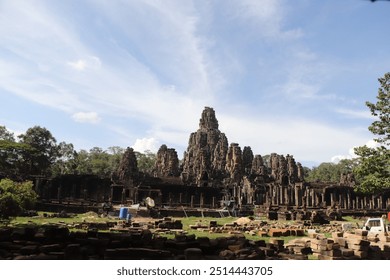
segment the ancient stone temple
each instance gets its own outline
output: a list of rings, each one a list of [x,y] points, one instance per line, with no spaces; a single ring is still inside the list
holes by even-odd
[[[225,175],[226,158],[228,147],[228,142],[226,137],[218,128],[218,122],[215,115],[215,111],[211,107],[206,107],[203,112],[199,124],[199,129],[195,132],[191,133],[188,144],[188,148],[184,154],[183,163],[183,170],[181,174],[182,179],[185,184],[201,186],[207,186],[217,184],[215,181],[221,180]]]
[[[112,203],[141,203],[148,197],[153,199],[161,210],[174,209],[189,211],[196,209],[218,209],[225,208],[236,211],[252,210],[261,208],[270,211],[274,209],[304,212],[308,209],[338,211],[349,212],[386,211],[390,204],[390,192],[372,195],[359,194],[354,191],[355,181],[352,174],[342,174],[339,182],[331,183],[309,183],[304,181],[304,171],[302,165],[291,155],[282,155],[274,153],[263,157],[253,153],[251,147],[245,146],[242,150],[238,143],[228,143],[227,137],[220,130],[214,109],[206,106],[201,115],[197,131],[190,134],[187,148],[184,154],[181,167],[176,150],[163,144],[158,151],[154,169],[151,174],[139,172],[133,148],[127,148],[118,168],[111,178],[111,188],[107,189],[107,178],[101,182],[99,178],[70,176],[58,178],[48,181],[40,180],[41,187],[37,186],[41,198],[61,203],[70,198],[84,201],[105,201],[108,196]]]
[[[242,157],[243,171],[245,175],[250,175],[254,158],[254,156],[251,147],[247,146],[245,146],[243,150]]]
[[[112,186],[112,190],[111,201],[123,202],[122,203],[128,200],[133,201],[137,201],[136,192],[136,187],[140,178],[139,177],[139,173],[136,156],[134,150],[128,147],[125,152],[121,160],[117,170],[113,173],[111,178],[113,182]]]
[[[162,145],[158,151],[157,153],[157,157],[154,170],[154,176],[157,177],[180,176],[179,160],[178,157],[176,150],[172,148],[168,148],[166,145]]]
[[[218,121],[212,108],[206,107],[202,113],[198,130],[190,135],[189,144],[184,156],[183,170],[181,176],[182,180],[185,185],[220,188],[222,195],[222,200],[232,201],[240,207],[245,204],[288,205],[292,203],[298,203],[299,198],[297,194],[305,191],[303,185],[303,170],[301,165],[295,161],[292,155],[285,156],[272,153],[269,158],[269,162],[265,164],[263,158],[259,155],[254,155],[251,147],[246,146],[242,151],[238,143],[228,144],[228,138],[218,130]]]

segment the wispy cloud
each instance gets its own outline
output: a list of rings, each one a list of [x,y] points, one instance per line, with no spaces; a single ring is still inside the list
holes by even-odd
[[[284,20],[286,13],[282,0],[263,0],[259,1],[243,0],[239,1],[234,1],[230,12],[234,17],[251,22],[262,35],[269,38],[278,39],[294,39],[299,38],[303,35],[301,30],[297,28],[295,29],[286,29],[284,25]]]
[[[90,123],[94,124],[99,123],[101,119],[97,113],[95,112],[79,112],[72,115],[73,120],[77,121],[75,122],[86,123]]]
[[[71,61],[67,62],[67,66],[68,65],[74,69],[80,71],[86,70],[88,68],[96,69],[100,68],[101,64],[101,62],[99,58],[94,56],[91,56],[86,59],[79,59],[75,61]]]
[[[304,100],[308,103],[299,108],[299,113],[315,102],[326,100],[339,101],[341,97],[325,90],[326,84],[336,75],[339,64],[327,60],[305,45],[303,29],[287,26],[288,16],[287,1],[277,0],[249,1],[244,0],[205,4],[189,1],[92,1],[76,9],[64,2],[19,3],[15,1],[2,2],[2,9],[7,11],[0,19],[0,35],[2,39],[0,50],[0,90],[66,113],[70,121],[95,123],[97,128],[107,130],[124,144],[134,143],[142,148],[165,142],[174,147],[186,148],[189,133],[198,129],[198,121],[204,106],[214,106],[222,129],[232,141],[251,146],[259,153],[293,153],[297,156],[314,160],[326,160],[329,156],[343,151],[363,138],[360,132],[351,131],[306,119],[302,113],[293,118],[285,110],[292,102]],[[219,28],[237,27],[232,41],[230,31],[223,40]],[[338,113],[353,115],[347,106]],[[259,102],[263,96],[270,96],[266,104]],[[247,118],[246,111],[257,112]],[[276,48],[279,56],[270,56]],[[280,104],[271,109],[268,104]],[[86,16],[82,9],[89,9]],[[226,17],[220,17],[220,9]],[[218,20],[220,25],[212,25]],[[209,9],[210,15],[203,12]]]
[[[349,118],[358,119],[374,119],[376,118],[372,116],[368,110],[355,110],[344,108],[336,108],[335,111]]]

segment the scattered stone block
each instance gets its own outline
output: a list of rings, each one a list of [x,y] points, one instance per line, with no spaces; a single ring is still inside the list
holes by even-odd
[[[343,233],[341,232],[332,232],[331,234],[333,239],[334,239],[338,238],[343,237]]]
[[[354,255],[359,258],[362,259],[366,259],[368,255],[368,253],[369,252],[365,251],[354,250]]]
[[[357,229],[354,231],[355,235],[362,236],[366,236],[368,235],[368,231],[367,230]]]
[[[343,257],[350,257],[354,256],[354,250],[346,248],[341,248],[340,251],[341,249],[341,253]]]
[[[186,260],[200,260],[204,258],[202,250],[199,248],[188,248],[184,250],[184,255]]]

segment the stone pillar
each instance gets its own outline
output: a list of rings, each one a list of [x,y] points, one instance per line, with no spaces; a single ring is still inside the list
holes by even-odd
[[[121,199],[121,203],[124,204],[126,199],[126,191],[124,187],[122,188]]]
[[[60,184],[57,190],[57,199],[61,205],[62,199],[62,194],[61,196],[62,189],[62,185]]]
[[[284,200],[283,195],[284,186],[282,185],[281,184],[278,188],[278,204],[281,205],[283,204],[283,198]]]
[[[310,190],[309,188],[306,192],[306,206],[310,206],[310,203],[309,205],[310,201]]]
[[[315,203],[316,198],[315,197],[315,193],[314,189],[311,189],[311,205],[312,207],[316,206],[316,201]]]
[[[134,202],[137,203],[139,202],[139,195],[138,190],[137,188],[134,192]]]
[[[274,198],[272,202],[272,204],[274,204],[278,205],[279,201],[279,188],[276,186],[272,186],[272,187],[274,191]]]
[[[288,205],[288,207],[291,203],[291,199],[292,201],[291,196],[291,189],[289,185],[286,187],[285,195],[286,199],[286,205]]]
[[[190,207],[193,208],[194,208],[194,195],[191,195]]]
[[[182,205],[182,193],[179,193],[179,204]]]
[[[341,209],[342,207],[343,209],[343,199],[342,194],[340,194],[338,199],[338,203]]]
[[[111,184],[110,189],[109,203],[110,202],[112,202],[113,196],[113,187]]]
[[[295,200],[294,201],[295,206],[298,206],[296,207],[300,206],[299,193],[299,187],[297,186],[295,186],[294,189]]]
[[[173,193],[169,192],[168,197],[169,203],[169,207],[172,207],[172,202],[173,202],[172,198],[172,194]]]
[[[214,195],[212,198],[212,204],[211,208],[215,208],[215,201],[216,199]]]
[[[204,206],[204,200],[203,193],[201,193],[200,196],[200,208],[203,208]]]

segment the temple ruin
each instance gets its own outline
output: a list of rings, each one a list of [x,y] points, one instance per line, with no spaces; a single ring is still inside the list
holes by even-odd
[[[139,172],[135,155],[132,147],[127,149],[118,168],[110,180],[83,176],[67,175],[47,181],[41,179],[35,186],[44,203],[65,204],[70,201],[79,201],[84,206],[108,201],[114,204],[122,204],[127,205],[144,203],[147,197],[153,199],[161,215],[196,213],[221,215],[221,209],[237,215],[263,211],[268,213],[271,218],[279,216],[295,218],[310,212],[310,210],[321,210],[332,218],[344,214],[374,212],[380,214],[388,211],[390,192],[372,195],[357,194],[354,189],[354,177],[350,174],[342,174],[339,183],[305,183],[303,167],[292,155],[282,155],[274,153],[265,157],[253,153],[252,148],[247,146],[242,149],[238,143],[229,143],[225,134],[219,130],[219,125],[213,108],[205,107],[201,115],[198,130],[190,134],[187,148],[181,166],[175,149],[162,145],[158,151],[154,169],[150,174]]]

